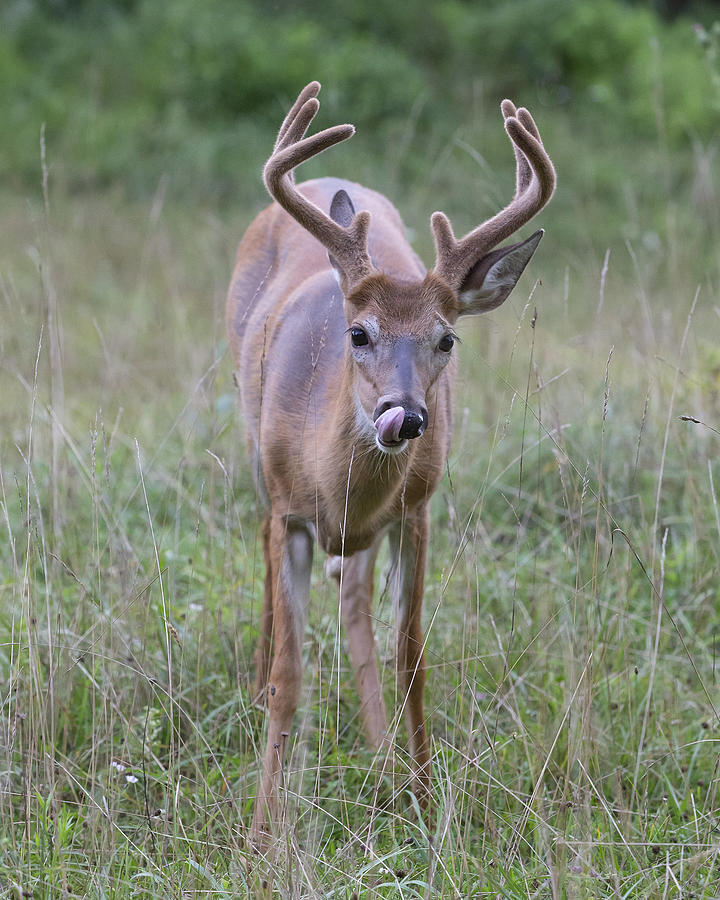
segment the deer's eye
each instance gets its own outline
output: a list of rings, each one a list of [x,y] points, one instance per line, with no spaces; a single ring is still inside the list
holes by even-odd
[[[452,334],[447,334],[441,338],[438,345],[438,349],[444,352],[450,352],[453,347],[455,340]]]
[[[355,326],[350,329],[351,344],[355,347],[359,347],[367,345],[369,342],[366,332],[360,327]]]

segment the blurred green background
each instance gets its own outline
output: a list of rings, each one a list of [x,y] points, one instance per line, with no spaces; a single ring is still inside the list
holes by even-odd
[[[243,0],[0,0],[0,686],[0,896],[124,898],[271,896],[242,887],[256,863],[243,840],[254,800],[264,720],[250,689],[263,585],[260,508],[246,456],[225,334],[225,295],[242,230],[268,201],[260,174],[283,116],[305,82],[323,82],[317,128],[350,120],[357,136],[301,168],[298,180],[324,174],[346,176],[384,192],[400,210],[417,251],[431,263],[430,212],[443,208],[459,233],[498,211],[513,196],[515,164],[498,109],[504,96],[531,109],[558,172],[558,192],[536,221],[548,232],[517,290],[499,311],[462,325],[455,431],[447,476],[435,497],[425,601],[438,832],[432,846],[413,817],[402,777],[406,733],[400,725],[388,776],[378,773],[360,733],[353,680],[339,629],[336,587],[324,580],[318,553],[308,631],[304,703],[294,726],[288,771],[294,832],[284,897],[690,898],[718,898],[718,711],[720,408],[720,201],[716,177],[720,132],[720,5],[569,0],[254,2]],[[392,674],[394,631],[386,580],[378,576],[377,631],[388,700],[399,693]]]
[[[117,186],[134,198],[154,192],[162,178],[170,201],[255,208],[265,201],[259,172],[285,110],[303,84],[317,77],[323,84],[321,125],[352,120],[362,137],[307,167],[301,178],[321,173],[349,175],[390,193],[412,226],[439,205],[450,205],[458,225],[469,227],[494,210],[512,188],[512,168],[497,106],[505,95],[533,109],[559,172],[560,193],[547,214],[563,266],[593,250],[601,259],[608,244],[639,238],[651,253],[665,254],[667,243],[690,242],[703,261],[718,241],[712,170],[720,106],[712,26],[716,4],[581,2],[570,0],[409,1],[392,5],[352,0],[259,3],[245,0],[115,0],[6,0],[0,13],[0,101],[5,125],[0,150],[0,178],[21,193],[40,183],[40,128],[44,124],[50,174],[56,188],[75,192]],[[430,246],[425,230],[418,237],[421,252]]]

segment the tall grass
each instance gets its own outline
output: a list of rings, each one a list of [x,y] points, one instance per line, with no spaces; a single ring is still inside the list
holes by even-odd
[[[9,896],[200,897],[716,897],[718,880],[718,694],[716,676],[719,586],[717,295],[690,265],[691,252],[658,265],[656,249],[621,241],[566,264],[550,233],[513,299],[489,317],[463,324],[455,435],[447,476],[434,501],[425,605],[433,759],[433,816],[423,822],[407,791],[410,768],[402,720],[392,721],[392,747],[375,759],[365,746],[333,588],[317,559],[305,648],[305,693],[288,746],[284,785],[286,844],[273,860],[256,859],[245,842],[263,747],[263,714],[252,702],[251,661],[258,630],[263,577],[259,503],[245,456],[224,340],[223,295],[243,222],[167,202],[164,183],[146,204],[130,204],[118,195],[54,197],[45,179],[45,195],[29,203],[8,198],[1,215],[7,240],[1,252],[0,559],[0,890]],[[394,625],[382,564],[377,577],[376,630],[387,700],[401,707],[393,671]]]

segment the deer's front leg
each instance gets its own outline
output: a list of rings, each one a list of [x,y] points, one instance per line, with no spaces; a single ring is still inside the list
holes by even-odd
[[[263,519],[262,530],[263,550],[266,570],[265,577],[263,603],[260,624],[260,632],[257,648],[255,652],[255,702],[265,705],[270,667],[270,654],[273,632],[273,583],[270,547],[271,518],[268,512]]]
[[[397,611],[397,665],[398,679],[405,698],[406,718],[410,750],[415,768],[412,787],[422,807],[428,803],[430,787],[430,762],[429,741],[424,712],[425,665],[423,647],[424,642],[421,619],[429,523],[427,507],[423,507],[407,514],[404,520],[393,527],[390,533],[391,552],[394,565],[393,596]]]
[[[312,536],[303,522],[271,515],[269,526],[269,538],[266,543],[270,559],[267,568],[271,578],[272,602],[273,652],[267,687],[267,702],[269,713],[267,745],[263,766],[261,786],[256,800],[250,838],[259,847],[266,846],[269,837],[282,823],[279,794],[283,779],[284,752],[289,741],[292,722],[300,696],[302,672],[302,646],[309,593],[313,546]]]

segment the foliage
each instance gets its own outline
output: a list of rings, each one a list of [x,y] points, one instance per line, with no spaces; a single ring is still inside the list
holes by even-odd
[[[625,129],[642,138],[654,137],[662,107],[668,111],[662,126],[673,144],[692,134],[707,138],[717,126],[716,116],[708,116],[705,89],[707,74],[686,20],[665,25],[645,6],[629,7],[612,0],[579,4],[568,0],[515,0],[480,4],[451,0],[429,5],[416,0],[379,13],[372,4],[338,2],[331,16],[320,2],[278,3],[271,14],[251,0],[177,0],[166,4],[145,0],[111,4],[10,1],[0,13],[0,99],[8,113],[0,172],[4,176],[35,178],[40,126],[45,123],[46,138],[71,185],[88,187],[119,179],[139,189],[153,184],[167,170],[188,190],[225,192],[237,178],[237,159],[265,151],[280,112],[302,84],[315,77],[326,83],[329,114],[336,119],[352,100],[352,115],[360,127],[370,128],[381,138],[420,101],[424,103],[423,126],[449,132],[458,120],[448,113],[471,102],[480,82],[488,96],[525,93],[530,84],[549,107],[583,106],[588,130],[602,126],[611,141]]]
[[[715,667],[719,576],[717,426],[720,413],[712,296],[689,316],[691,297],[651,289],[638,248],[641,288],[654,305],[652,318],[610,260],[603,309],[598,311],[595,277],[551,268],[540,255],[517,296],[489,319],[463,324],[456,430],[447,478],[434,501],[426,599],[429,716],[433,735],[434,819],[420,820],[407,794],[406,729],[398,717],[388,755],[375,758],[365,746],[333,588],[317,559],[305,648],[305,685],[287,762],[287,843],[275,860],[258,860],[245,844],[263,739],[264,714],[251,703],[252,659],[262,592],[258,499],[235,419],[222,322],[222,301],[238,224],[197,208],[165,207],[157,196],[139,205],[108,196],[63,196],[51,183],[47,211],[21,201],[4,206],[7,241],[0,258],[3,312],[0,429],[0,601],[2,710],[0,735],[0,890],[36,896],[181,897],[193,892],[215,896],[375,897],[579,895],[649,897],[678,882],[676,896],[715,897],[718,878]],[[395,708],[394,624],[381,563],[374,610],[388,708]],[[683,411],[711,426],[678,420]]]
[[[720,203],[714,173],[718,97],[709,79],[718,36],[708,24],[705,59],[686,20],[664,23],[643,4],[447,0],[378,6],[338,0],[332,16],[320,0],[262,6],[247,1],[9,0],[0,11],[0,100],[8,118],[1,148],[0,305],[0,895],[38,897],[508,897],[716,897],[718,884],[717,693],[720,377],[718,342]],[[258,860],[246,843],[265,723],[250,690],[263,572],[257,497],[237,417],[223,322],[224,295],[242,227],[265,201],[258,173],[280,117],[301,81],[323,80],[323,123],[356,120],[358,137],[307,171],[345,173],[389,192],[428,259],[427,212],[442,205],[462,228],[495,211],[512,191],[512,156],[498,122],[497,99],[507,92],[533,108],[559,172],[559,191],[542,219],[548,235],[510,302],[486,318],[462,325],[456,422],[448,475],[434,500],[425,610],[435,816],[422,820],[407,793],[407,736],[400,716],[386,755],[374,757],[365,746],[333,588],[316,562],[305,651],[305,685],[287,759],[287,841],[275,860]],[[393,617],[380,561],[374,610],[388,708],[396,708]],[[46,172],[41,168],[39,134],[44,121]]]

